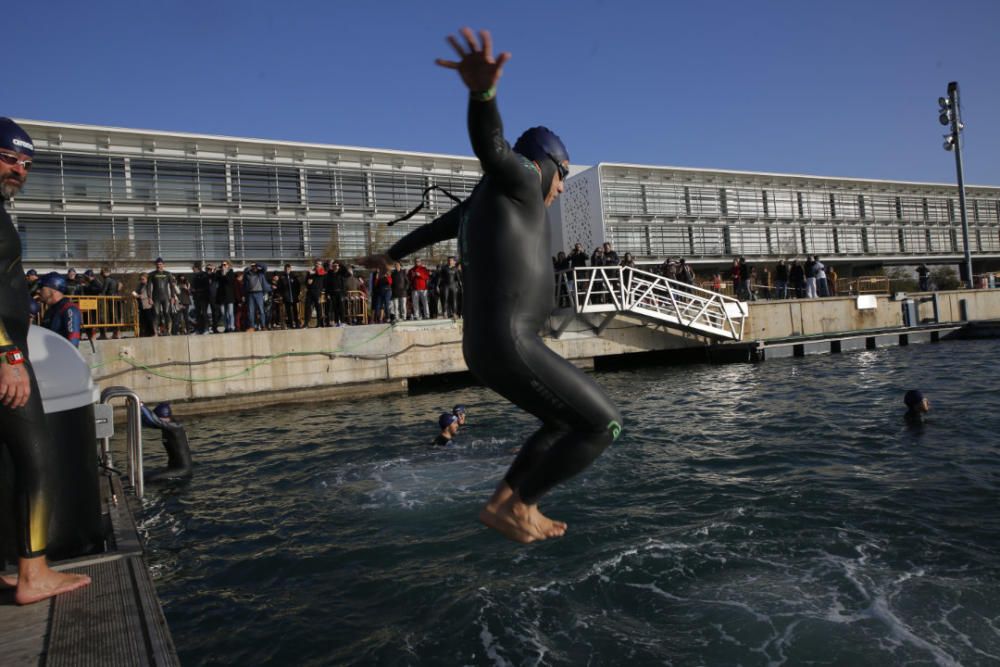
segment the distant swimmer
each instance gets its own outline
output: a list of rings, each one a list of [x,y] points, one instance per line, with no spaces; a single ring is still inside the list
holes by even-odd
[[[439,418],[438,423],[441,431],[432,443],[432,446],[445,446],[451,443],[453,438],[457,433],[459,429],[459,420],[453,413],[442,413]]]
[[[567,525],[544,516],[536,505],[546,492],[587,468],[621,434],[621,414],[595,381],[547,347],[539,333],[555,306],[546,209],[564,192],[570,157],[560,138],[546,127],[534,127],[523,133],[512,148],[505,139],[496,99],[496,86],[510,54],[502,52],[494,59],[491,33],[463,28],[460,36],[446,38],[460,58],[457,62],[439,59],[436,64],[457,71],[470,92],[467,119],[471,142],[484,174],[468,198],[442,216],[404,236],[384,254],[359,258],[358,262],[370,267],[385,267],[429,245],[457,237],[463,276],[463,353],[468,367],[478,380],[541,420],[541,427],[527,439],[504,478],[478,516],[481,522],[512,540],[525,543],[564,535]]]
[[[192,476],[192,461],[186,431],[182,425],[174,420],[170,403],[159,403],[151,412],[143,403],[141,407],[142,422],[144,426],[162,431],[162,443],[168,457],[167,469],[145,475],[146,482],[156,482],[174,479],[185,479]]]
[[[459,426],[465,426],[466,422],[466,408],[463,404],[457,404],[453,409],[452,414],[457,418]]]
[[[904,418],[909,422],[915,424],[922,424],[926,420],[926,416],[930,409],[930,403],[920,390],[913,389],[906,392],[904,396],[904,402],[907,408]]]

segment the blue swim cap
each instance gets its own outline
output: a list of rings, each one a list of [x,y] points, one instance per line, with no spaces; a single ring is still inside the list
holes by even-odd
[[[924,400],[924,396],[920,390],[908,390],[904,397],[904,402],[907,407],[912,408],[920,404]]]
[[[457,421],[457,417],[450,413],[442,413],[439,418],[438,423],[439,423],[439,427],[443,430],[449,426],[453,423]]]
[[[28,276],[36,276],[38,275],[36,270],[34,269],[31,269],[27,270],[25,275]]]
[[[162,418],[172,418],[172,411],[169,402],[162,402],[155,407],[153,411],[156,416]]]
[[[14,121],[6,117],[0,118],[0,148],[23,154],[30,156],[34,156],[34,145],[30,136]]]
[[[514,146],[514,151],[534,161],[540,162],[548,156],[560,163],[569,160],[568,152],[560,138],[548,128],[538,126],[527,130],[519,137]]]
[[[38,282],[40,287],[46,287],[65,293],[66,289],[66,280],[62,275],[57,272],[50,272],[41,277]]]
[[[465,406],[463,404],[459,404],[455,406],[454,405],[453,412],[454,415],[465,414],[466,410]]]

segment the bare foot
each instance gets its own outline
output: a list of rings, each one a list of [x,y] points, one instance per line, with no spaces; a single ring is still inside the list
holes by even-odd
[[[16,582],[17,588],[14,600],[20,605],[31,604],[84,587],[91,583],[91,578],[87,575],[55,571],[47,566],[44,555],[36,558],[19,560],[19,575]]]
[[[505,483],[501,483],[494,494],[479,514],[480,521],[509,539],[523,544],[564,535],[567,528],[567,523],[552,520],[542,514],[535,505],[529,505],[521,501],[518,495],[511,490]]]

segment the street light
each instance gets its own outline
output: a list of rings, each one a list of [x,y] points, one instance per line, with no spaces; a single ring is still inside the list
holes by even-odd
[[[955,151],[960,210],[963,236],[964,256],[964,271],[966,275],[966,286],[971,289],[973,285],[971,257],[963,172],[961,152],[960,132],[965,128],[960,119],[959,91],[958,82],[950,82],[947,89],[948,97],[939,97],[939,122],[943,125],[951,125],[951,130],[945,137],[943,148],[947,151]]]

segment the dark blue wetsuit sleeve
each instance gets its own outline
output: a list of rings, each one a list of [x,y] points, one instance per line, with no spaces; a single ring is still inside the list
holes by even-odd
[[[392,260],[399,260],[425,247],[457,236],[463,210],[467,202],[463,202],[431,222],[421,226],[411,232],[395,243],[386,253]]]
[[[502,186],[503,191],[517,199],[531,195],[537,191],[538,174],[533,172],[531,179],[525,179],[525,161],[513,151],[503,135],[503,127],[495,97],[487,102],[470,99],[467,118],[471,144],[484,172]],[[530,186],[524,189],[526,183]]]

